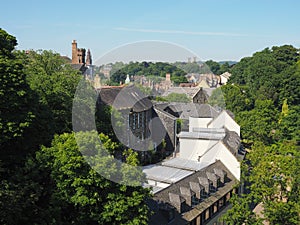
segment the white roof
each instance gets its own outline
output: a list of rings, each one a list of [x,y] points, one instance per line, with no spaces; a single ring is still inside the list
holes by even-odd
[[[186,170],[175,168],[165,166],[155,165],[149,165],[151,166],[147,166],[143,167],[143,171],[146,175],[147,180],[151,180],[168,183],[173,183],[177,182],[182,179],[194,173],[193,171]]]
[[[198,171],[203,168],[204,168],[203,164],[197,161],[191,160],[189,160],[182,158],[177,157],[166,161],[161,164],[164,166],[165,166],[182,169],[194,171]]]
[[[219,133],[201,132],[187,132],[183,131],[178,134],[179,139],[180,138],[193,139],[198,139],[215,140],[220,140],[224,138],[226,134],[225,133]]]

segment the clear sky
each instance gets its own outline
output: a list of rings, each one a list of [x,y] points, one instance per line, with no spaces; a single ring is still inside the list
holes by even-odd
[[[255,52],[274,45],[291,44],[298,48],[300,47],[300,1],[296,0],[279,1],[275,0],[195,0],[153,0],[149,1],[143,0],[121,0],[73,1],[65,0],[57,1],[53,0],[45,1],[21,0],[23,1],[1,1],[0,8],[0,27],[16,37],[19,44],[17,49],[50,49],[65,55],[71,56],[71,43],[73,39],[77,40],[79,47],[90,48],[94,59],[99,57],[114,48],[127,43],[146,40],[159,40],[178,44],[192,50],[203,60],[239,60],[243,57],[251,55]]]

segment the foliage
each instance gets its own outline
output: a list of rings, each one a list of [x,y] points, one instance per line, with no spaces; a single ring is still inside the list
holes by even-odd
[[[248,84],[247,85],[252,96],[256,99],[266,100],[267,99],[274,101],[275,106],[279,108],[281,103],[285,98],[294,105],[297,101],[299,105],[299,86],[296,82],[300,80],[299,71],[299,63],[296,64],[300,58],[298,49],[288,45],[283,46],[277,47],[276,46],[271,49],[267,48],[260,52],[255,53],[252,57],[248,57],[244,58],[231,69],[232,75],[229,81],[231,83],[242,85]]]
[[[278,119],[278,113],[273,104],[272,100],[256,100],[254,109],[249,111],[245,111],[241,112],[237,115],[236,120],[241,127],[241,131],[243,139],[255,141],[260,141],[268,144],[272,143],[273,133],[276,128]]]
[[[165,100],[169,102],[183,102],[188,103],[186,102],[191,102],[190,98],[185,94],[174,93],[170,93],[168,96],[164,97]]]
[[[127,186],[125,181],[130,180],[139,184],[145,179],[144,175],[138,167],[133,167],[137,162],[135,153],[128,153],[128,163],[122,165],[110,155],[120,146],[103,133],[98,137],[95,131],[93,136],[86,133],[79,133],[81,140],[85,141],[85,152],[91,153],[95,136],[102,141],[102,148],[94,148],[96,155],[89,155],[82,156],[78,149],[74,134],[62,133],[71,130],[71,114],[74,93],[81,76],[62,60],[59,55],[50,51],[27,52],[13,51],[17,43],[15,38],[0,28],[0,105],[1,109],[0,122],[1,135],[0,148],[0,225],[27,224],[147,224],[148,217],[148,209],[144,201],[150,196],[148,189],[144,189],[140,186]],[[97,169],[119,175],[123,178],[123,184],[116,184],[97,173]],[[89,111],[91,106],[89,100],[83,102]],[[87,161],[96,163],[94,171]],[[105,157],[100,157],[105,147],[106,151]],[[55,137],[50,147],[50,141],[56,132]]]
[[[159,62],[155,63],[151,62],[130,62],[130,63],[123,66],[119,69],[114,69],[114,64],[111,74],[111,80],[116,83],[124,82],[126,78],[127,74],[131,77],[134,76],[141,76],[143,75],[147,77],[149,76],[164,77],[165,77],[166,73],[170,73],[171,75],[171,79],[176,83],[187,82],[186,78],[184,77],[185,73],[185,72],[175,66],[172,65],[167,63]]]
[[[52,215],[56,222],[60,224],[147,224],[148,209],[144,203],[149,194],[148,190],[144,189],[140,186],[134,187],[128,187],[124,185],[113,183],[102,176],[113,176],[119,172],[116,163],[111,156],[105,154],[101,148],[97,143],[95,133],[87,132],[77,133],[76,140],[74,134],[68,134],[56,135],[50,148],[43,147],[37,154],[38,164],[42,166],[42,170],[48,172],[53,185],[50,193],[49,193],[51,201],[57,203],[52,207],[55,207],[56,215]],[[100,134],[100,138],[105,148],[115,148],[115,144],[110,141],[106,136]],[[128,171],[123,167],[121,171],[125,177],[131,176],[128,174],[135,172],[134,176],[137,180],[138,171]],[[131,160],[135,162],[135,155],[130,154]],[[80,147],[81,153],[79,152],[76,141],[77,140]],[[93,164],[93,169],[87,164]],[[104,173],[99,174],[99,170]]]
[[[19,163],[19,159],[23,158],[34,146],[34,137],[27,136],[29,131],[35,124],[37,116],[37,99],[34,92],[30,88],[26,80],[26,74],[25,74],[22,60],[17,53],[13,51],[14,48],[17,43],[16,39],[0,28],[0,109],[0,131],[1,135],[0,142],[0,161],[3,160],[5,164],[15,163]]]
[[[220,68],[220,64],[219,63],[212,60],[209,60],[205,62],[208,66],[213,74],[217,74],[217,75],[221,74],[219,72]]]
[[[236,194],[234,194],[230,200],[232,204],[232,208],[229,209],[224,216],[220,217],[222,221],[226,221],[226,224],[231,225],[260,225],[262,224],[260,220],[251,209],[250,206],[251,200],[251,196],[247,195],[244,195],[240,196]]]
[[[72,129],[71,123],[72,105],[74,96],[78,83],[81,78],[79,73],[71,68],[70,65],[66,65],[59,54],[44,50],[36,52],[32,51],[28,54],[27,73],[27,79],[32,89],[38,93],[40,103],[51,112],[52,121],[47,121],[53,124],[54,133],[70,132]]]
[[[251,57],[244,58],[231,69],[232,75],[229,81],[229,85],[222,86],[222,90],[225,98],[226,106],[236,114],[236,120],[241,127],[241,133],[244,143],[247,143],[251,149],[247,156],[249,163],[243,171],[247,171],[244,180],[249,193],[241,198],[233,199],[233,209],[229,210],[226,216],[226,221],[230,224],[238,224],[247,223],[252,218],[251,213],[254,208],[249,206],[260,204],[264,207],[262,213],[265,219],[272,224],[299,224],[300,220],[299,215],[300,207],[299,202],[299,188],[298,186],[300,178],[298,167],[300,158],[299,151],[300,110],[299,105],[299,82],[300,84],[299,50],[290,45],[285,45],[279,47],[275,46],[256,53]],[[253,220],[250,224],[257,224]],[[238,90],[245,90],[241,92]]]
[[[298,166],[300,162],[299,147],[296,146],[294,142],[283,142],[285,143],[274,144],[270,146],[266,146],[257,142],[252,148],[252,150],[249,155],[249,159],[251,163],[251,175],[249,178],[251,185],[252,195],[256,202],[262,202],[264,206],[264,215],[271,224],[298,224],[300,220],[299,215],[300,208],[299,199],[300,190],[298,184],[300,177]]]

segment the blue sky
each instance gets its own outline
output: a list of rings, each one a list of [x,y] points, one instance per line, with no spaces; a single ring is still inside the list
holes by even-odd
[[[300,1],[294,0],[279,1],[273,0],[208,0],[204,1],[200,0],[185,1],[173,0],[147,1],[143,0],[79,1],[34,1],[28,0],[26,1],[2,1],[0,11],[0,27],[16,37],[19,44],[17,49],[51,49],[64,55],[71,56],[71,43],[73,39],[77,40],[79,47],[90,48],[94,59],[98,58],[105,53],[121,45],[133,42],[147,40],[159,40],[178,44],[191,50],[197,54],[201,60],[239,60],[243,57],[251,55],[255,52],[274,45],[291,44],[298,48],[300,47]]]

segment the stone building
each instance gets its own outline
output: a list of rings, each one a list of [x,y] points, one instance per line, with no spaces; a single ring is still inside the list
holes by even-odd
[[[126,86],[103,86],[97,90],[99,94],[97,107],[101,107],[101,105],[109,105],[114,109],[116,114],[112,114],[112,119],[111,124],[115,127],[114,131],[118,138],[122,143],[130,148],[142,151],[147,151],[150,144],[150,140],[156,140],[155,133],[152,132],[152,126],[154,125],[159,126],[159,124],[155,124],[149,123],[153,117],[153,111],[152,102],[138,89],[133,85],[128,85]],[[161,140],[157,140],[158,143]]]
[[[165,92],[161,95],[165,97],[172,93],[183,94],[185,94],[193,103],[204,104],[208,103],[209,98],[214,90],[216,89],[214,88],[210,88],[196,87],[192,87],[182,86],[180,87],[171,87],[165,91]]]
[[[92,56],[89,48],[87,52],[85,48],[78,48],[76,40],[73,40],[72,45],[72,58],[71,65],[73,68],[74,69],[81,71],[81,73],[89,76],[93,76]],[[92,77],[91,77],[89,78],[94,78]]]

